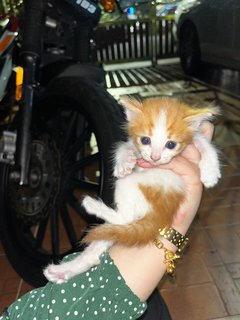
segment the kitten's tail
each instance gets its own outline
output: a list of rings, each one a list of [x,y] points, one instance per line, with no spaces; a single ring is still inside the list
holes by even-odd
[[[156,221],[156,214],[152,213],[149,213],[141,219],[132,223],[127,225],[111,224],[104,224],[96,227],[90,230],[88,234],[83,238],[83,243],[90,243],[97,240],[109,240],[123,244],[127,246],[144,245],[148,243],[157,237],[159,228],[163,226],[159,225],[159,221]],[[169,220],[164,226],[172,224]]]
[[[106,224],[100,225],[90,230],[88,234],[83,238],[83,242],[90,243],[93,241],[104,240],[108,240],[121,243],[127,246],[144,245],[154,240],[159,235],[159,228],[171,226],[174,215],[179,207],[184,198],[183,192],[178,192],[174,191],[166,193],[156,192],[155,187],[141,186],[141,190],[143,191],[144,195],[148,201],[152,200],[153,210],[149,212],[141,218],[129,224],[124,225],[116,224]]]

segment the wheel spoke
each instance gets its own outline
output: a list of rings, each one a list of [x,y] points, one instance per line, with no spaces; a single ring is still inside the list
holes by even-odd
[[[65,159],[71,158],[75,155],[81,150],[84,145],[84,143],[90,135],[91,131],[89,126],[88,125],[77,139],[76,137],[76,140],[72,146],[71,145],[69,149],[63,157]]]
[[[70,171],[71,172],[77,171],[86,167],[87,166],[91,165],[93,163],[97,160],[99,160],[99,154],[97,151],[97,153],[90,155],[80,160],[75,162],[74,164],[68,165],[63,169]]]
[[[72,248],[75,248],[78,240],[76,234],[74,227],[67,208],[65,202],[63,205],[62,203],[61,209],[60,211],[63,223],[65,229],[69,240],[71,244]]]
[[[51,212],[50,216],[51,222],[51,235],[52,253],[54,257],[60,256],[59,255],[59,222],[58,215],[55,207]]]
[[[92,222],[96,222],[96,218],[93,216],[89,215],[81,204],[81,203],[78,198],[71,194],[68,199],[68,203],[76,212],[82,219],[89,223]]]
[[[99,184],[92,181],[79,180],[75,179],[71,179],[70,181],[71,183],[75,188],[82,189],[86,190],[91,191],[97,192],[99,188]]]
[[[44,219],[46,220],[41,221],[39,224],[36,236],[35,248],[38,249],[39,249],[43,246],[42,245],[46,231],[48,219]]]

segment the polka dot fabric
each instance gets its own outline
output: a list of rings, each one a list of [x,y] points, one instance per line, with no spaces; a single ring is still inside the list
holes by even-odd
[[[49,283],[44,287],[33,290],[14,303],[5,311],[0,320],[13,320],[17,319],[32,320],[77,320],[81,319],[88,320],[118,320],[137,319],[143,314],[146,309],[146,303],[140,301],[138,297],[129,289],[109,255],[106,252],[101,258],[101,263],[97,266],[82,274],[75,276],[66,283],[60,285]],[[70,260],[75,254],[68,256],[63,260]]]

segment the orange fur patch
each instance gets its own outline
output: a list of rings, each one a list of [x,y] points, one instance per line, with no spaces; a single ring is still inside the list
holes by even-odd
[[[95,227],[87,234],[83,240],[83,242],[88,243],[98,240],[111,240],[115,242],[121,243],[127,246],[144,245],[152,241],[157,237],[159,228],[171,225],[173,217],[184,197],[183,192],[169,191],[167,192],[162,189],[158,188],[140,185],[140,189],[147,200],[152,206],[152,211],[147,213],[144,217],[128,225],[120,225],[106,224]]]

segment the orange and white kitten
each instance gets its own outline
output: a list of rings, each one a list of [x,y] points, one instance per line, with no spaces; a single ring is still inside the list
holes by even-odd
[[[123,102],[127,117],[129,138],[127,142],[121,142],[115,152],[115,165],[114,174],[117,179],[115,187],[115,210],[107,206],[100,200],[86,196],[83,201],[83,205],[89,213],[105,220],[107,222],[94,228],[86,235],[83,241],[90,244],[81,254],[73,260],[59,265],[50,265],[44,271],[45,276],[51,281],[58,283],[64,282],[75,275],[81,273],[98,264],[100,256],[104,252],[116,242],[129,246],[146,244],[157,237],[159,228],[171,225],[174,215],[184,198],[185,187],[181,178],[172,171],[155,167],[146,169],[141,168],[136,165],[137,159],[141,158],[155,166],[166,163],[181,152],[189,143],[194,143],[201,154],[201,160],[199,164],[201,176],[201,180],[206,187],[213,187],[218,181],[221,176],[217,151],[214,147],[199,131],[200,124],[205,120],[211,120],[215,114],[220,113],[216,107],[198,108],[193,108],[177,100],[168,98],[157,98],[155,99],[147,99],[142,102],[128,99]]]

